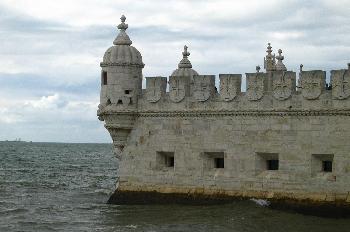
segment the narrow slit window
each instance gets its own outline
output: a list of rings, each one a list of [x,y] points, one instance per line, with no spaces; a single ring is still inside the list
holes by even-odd
[[[102,74],[102,83],[103,85],[107,85],[107,72],[103,71]]]

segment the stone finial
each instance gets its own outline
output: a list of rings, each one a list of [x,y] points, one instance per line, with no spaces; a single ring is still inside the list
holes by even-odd
[[[184,47],[184,51],[182,52],[183,58],[180,62],[178,66],[178,68],[192,68],[191,62],[188,59],[188,57],[190,54],[187,49],[189,48],[185,45]]]
[[[300,64],[299,69],[299,76],[297,89],[298,88],[302,89],[301,88],[301,84],[302,74],[303,68],[303,64]]]
[[[126,33],[127,27],[128,29],[128,24],[125,23],[126,19],[126,18],[123,14],[120,19],[121,19],[121,22],[117,27],[120,31],[117,37],[114,41],[113,44],[116,45],[131,45],[132,43],[132,42],[129,37]]]
[[[128,24],[125,23],[126,19],[126,18],[123,14],[120,19],[121,19],[121,23],[116,27],[121,30],[126,30],[128,28]]]
[[[183,56],[183,58],[188,58],[188,57],[190,54],[187,49],[189,48],[185,45],[184,47],[184,51],[182,52]]]
[[[284,56],[282,54],[282,50],[280,49],[279,48],[278,53],[280,55],[276,56],[277,61],[278,59],[276,66],[276,70],[283,71],[287,71],[287,70],[284,64],[283,65]]]
[[[264,59],[264,67],[266,70],[267,71],[274,71],[275,69],[275,55],[272,55],[272,48],[271,43],[268,43],[268,46],[266,51],[267,53],[266,57]]]
[[[261,68],[260,68],[259,64],[257,67],[256,65],[256,72],[259,73]]]
[[[266,51],[268,54],[269,55],[273,54],[272,53],[272,48],[271,43],[268,43],[267,51]]]

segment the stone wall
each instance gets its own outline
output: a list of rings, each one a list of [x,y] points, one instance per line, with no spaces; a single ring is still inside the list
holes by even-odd
[[[168,79],[164,77],[146,77],[146,89],[142,89],[142,69],[144,65],[141,54],[137,49],[131,46],[132,42],[126,32],[129,25],[125,23],[126,17],[122,14],[119,26],[120,31],[113,44],[105,53],[101,64],[101,91],[98,118],[103,121],[113,140],[116,156],[120,159],[119,182],[118,192],[125,196],[138,196],[143,192],[147,195],[154,191],[159,193],[186,194],[190,193],[214,198],[218,196],[237,196],[300,199],[309,199],[317,201],[346,202],[350,203],[350,157],[350,63],[347,69],[331,70],[331,81],[326,85],[326,72],[321,70],[303,71],[301,64],[298,83],[295,72],[288,71],[283,63],[284,57],[280,48],[276,57],[269,42],[264,60],[265,74],[258,65],[255,73],[246,73],[246,91],[242,92],[242,74],[219,74],[220,86],[215,88],[215,75],[198,75],[188,58],[188,47],[184,46],[183,57],[177,68]]]
[[[138,111],[135,115],[136,119],[121,156],[119,173],[120,179],[118,191],[155,191],[165,193],[190,193],[216,195],[280,198],[321,201],[335,201],[350,202],[350,142],[350,99],[340,97],[336,84],[330,89],[325,89],[325,76],[323,71],[315,71],[310,74],[304,72],[305,79],[301,79],[301,90],[296,90],[295,73],[287,72],[284,80],[288,88],[277,93],[277,86],[284,86],[284,83],[274,84],[280,74],[272,73],[251,74],[250,77],[262,76],[261,88],[254,88],[255,94],[249,94],[249,87],[260,82],[248,80],[248,92],[240,92],[240,75],[220,75],[221,83],[229,76],[232,80],[225,80],[232,85],[223,97],[224,87],[220,86],[221,95],[215,88],[212,76],[203,76],[202,81],[194,81],[193,91],[208,90],[207,94],[184,93],[182,100],[173,100],[170,92],[165,92],[166,83],[163,77],[152,78],[152,90],[155,95],[150,94],[149,89],[144,90],[138,101]],[[114,123],[115,115],[121,114],[115,106],[104,111],[106,125]],[[278,170],[270,170],[269,163],[278,160]],[[218,159],[223,159],[224,167],[217,167]],[[333,70],[332,75],[333,84],[335,75]],[[331,171],[324,166],[331,165]],[[344,97],[346,91],[340,90]],[[271,86],[266,81],[270,79]]]

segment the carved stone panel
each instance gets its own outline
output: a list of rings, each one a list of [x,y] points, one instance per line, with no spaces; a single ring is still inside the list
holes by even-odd
[[[194,79],[194,89],[193,94],[194,98],[198,101],[206,101],[214,94],[215,90],[215,76],[213,75],[197,75],[193,77]]]
[[[344,99],[348,98],[350,95],[350,70],[347,70],[343,69],[341,70],[333,70],[332,69],[331,74],[332,94],[333,98],[341,100]]]
[[[259,100],[263,97],[265,89],[265,83],[266,77],[267,79],[266,73],[246,73],[247,83],[247,89],[246,93],[248,100],[254,101]]]
[[[303,97],[310,100],[317,99],[325,89],[325,82],[326,74],[324,71],[320,70],[314,70],[312,71],[302,71],[301,74],[301,82],[302,93]]]
[[[161,98],[161,97],[165,95],[167,82],[167,78],[165,77],[146,77],[146,99],[150,102],[154,103],[159,101]]]
[[[232,101],[241,91],[241,81],[242,75],[240,74],[221,74],[219,75],[220,81],[220,93],[221,99],[223,99],[225,101]]]
[[[177,76],[170,76],[169,81],[169,92],[170,100],[174,102],[179,102],[183,100],[185,98],[188,86],[186,86],[186,81],[183,79],[187,77]]]
[[[295,72],[287,71],[277,71],[273,73],[272,81],[273,85],[273,97],[279,100],[285,100],[289,98],[295,91],[296,87],[296,74]]]

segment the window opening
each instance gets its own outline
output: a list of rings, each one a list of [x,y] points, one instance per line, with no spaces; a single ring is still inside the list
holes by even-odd
[[[278,170],[279,168],[279,160],[267,160],[267,170]]]
[[[326,160],[327,161],[322,161],[322,168],[324,172],[332,172],[332,161]]]
[[[215,166],[215,168],[224,168],[224,158],[214,158]]]
[[[103,71],[102,74],[102,83],[103,85],[107,85],[107,72]]]

